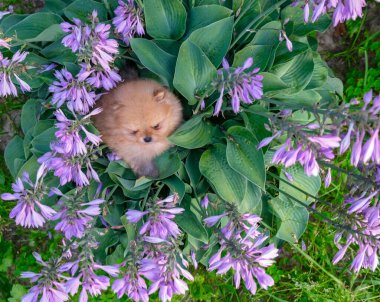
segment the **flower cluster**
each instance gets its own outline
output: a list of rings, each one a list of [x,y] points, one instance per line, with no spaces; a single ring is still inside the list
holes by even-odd
[[[173,220],[177,214],[183,212],[183,209],[175,207],[178,197],[177,195],[171,195],[164,199],[150,203],[146,211],[128,210],[126,214],[129,222],[137,223],[147,214],[147,220],[140,229],[140,235],[143,235],[141,245],[143,245],[142,251],[138,254],[134,254],[135,263],[132,268],[128,266],[126,275],[121,279],[116,281],[113,286],[113,290],[121,297],[125,293],[135,301],[148,301],[148,295],[158,291],[161,301],[165,302],[171,300],[174,294],[184,294],[188,289],[188,285],[180,278],[182,276],[189,280],[193,280],[193,276],[189,272],[187,268],[189,264],[184,258],[180,250],[177,242],[181,232],[176,224]],[[145,282],[141,276],[143,276],[152,282],[148,289]],[[181,262],[177,261],[181,258]]]
[[[272,159],[272,163],[277,164],[283,164],[286,168],[298,163],[304,167],[305,173],[309,176],[319,176],[320,168],[316,158],[322,158],[328,161],[335,157],[333,149],[338,148],[340,145],[341,138],[332,131],[328,134],[318,134],[311,131],[318,130],[322,130],[319,124],[315,123],[303,124],[295,123],[288,121],[282,111],[277,116],[273,116],[272,120],[272,125],[276,125],[281,130],[275,131],[273,136],[265,138],[259,143],[258,148],[261,148],[270,144],[275,139],[287,133],[287,139],[275,152]]]
[[[304,17],[305,23],[309,21],[310,15],[310,11],[312,11],[311,21],[315,22],[320,16],[326,14],[329,10],[333,11],[333,22],[334,26],[339,24],[348,20],[356,20],[356,18],[363,16],[363,9],[366,5],[366,0],[305,0],[304,9]],[[301,1],[297,1],[293,4],[297,5]],[[375,0],[378,2],[380,0]]]
[[[26,92],[31,90],[31,87],[24,81],[19,77],[17,73],[22,71],[25,69],[25,65],[20,62],[23,62],[28,54],[28,52],[23,52],[17,51],[12,57],[11,59],[4,57],[0,51],[0,97],[4,97],[10,95],[17,96],[18,94],[16,86],[12,83],[12,77],[16,80],[19,85],[22,92]],[[11,46],[4,40],[0,39],[0,46],[8,48]]]
[[[250,104],[255,100],[261,99],[263,95],[263,83],[262,85],[263,76],[256,74],[259,72],[259,68],[255,68],[249,72],[245,71],[253,66],[253,58],[248,58],[244,63],[242,67],[234,68],[230,67],[226,59],[223,59],[223,68],[217,71],[217,77],[212,84],[220,93],[220,95],[215,105],[214,113],[215,117],[219,114],[222,108],[225,91],[227,91],[231,99],[231,103],[233,112],[238,113],[240,110],[240,103],[241,101],[246,104]]]
[[[240,214],[233,205],[227,204],[226,212],[220,215],[208,217],[204,221],[207,226],[211,227],[215,225],[224,217],[228,217],[228,223],[220,229],[217,236],[220,247],[217,253],[212,256],[209,261],[209,271],[217,270],[217,274],[225,274],[231,269],[235,270],[234,281],[236,288],[239,288],[242,278],[245,283],[246,288],[255,295],[257,288],[255,277],[261,288],[266,289],[274,284],[274,280],[266,273],[264,268],[268,267],[274,263],[274,258],[278,256],[278,250],[271,244],[264,247],[262,245],[267,240],[268,236],[263,235],[258,229],[261,218],[253,214]]]
[[[50,207],[41,203],[42,198],[45,194],[46,189],[42,181],[44,170],[44,164],[38,170],[35,183],[32,182],[27,172],[24,172],[22,178],[18,178],[14,184],[12,184],[13,194],[9,193],[5,193],[0,196],[4,200],[17,200],[17,204],[10,213],[10,218],[15,219],[16,224],[28,228],[38,228],[43,226],[46,220],[52,220],[55,213],[57,212]]]
[[[143,25],[142,10],[134,4],[134,0],[127,0],[127,3],[121,0],[118,1],[119,6],[115,9],[115,16],[112,22],[116,29],[116,32],[120,34],[122,39],[126,45],[129,45],[129,41],[136,33],[140,36],[144,35],[145,33]]]
[[[75,78],[70,72],[65,69],[54,72],[57,79],[48,89],[53,93],[52,103],[59,107],[66,102],[69,109],[82,114],[87,114],[95,103],[98,97],[93,91],[97,88],[102,88],[109,90],[115,87],[117,83],[121,81],[121,77],[113,66],[115,57],[118,53],[118,44],[116,40],[109,38],[111,26],[99,22],[96,11],[94,11],[90,17],[91,25],[82,23],[79,19],[73,18],[74,25],[64,21],[61,25],[62,30],[68,34],[61,40],[65,47],[69,47],[77,55],[81,68]]]
[[[55,114],[58,122],[55,126],[59,129],[56,133],[57,140],[51,144],[51,150],[38,159],[39,163],[44,163],[48,170],[53,170],[55,176],[59,177],[61,186],[73,180],[79,186],[83,186],[88,185],[90,179],[94,179],[99,182],[99,178],[96,172],[91,165],[91,154],[96,153],[97,147],[101,141],[100,137],[88,131],[85,126],[90,123],[90,117],[101,112],[99,107],[87,115],[80,119],[74,114],[75,120],[71,120],[66,117],[62,110],[57,110]],[[86,175],[81,169],[85,165],[87,169]]]

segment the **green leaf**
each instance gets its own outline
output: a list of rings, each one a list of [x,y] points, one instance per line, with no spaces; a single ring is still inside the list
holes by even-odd
[[[210,123],[204,121],[204,114],[193,117],[182,125],[169,137],[169,141],[176,145],[189,149],[196,149],[204,146],[210,143],[212,136],[213,128]]]
[[[88,21],[88,18],[92,13],[95,9],[97,11],[99,20],[102,21],[106,21],[107,19],[107,11],[104,5],[101,3],[91,0],[76,0],[65,8],[63,11],[66,17],[70,19],[74,18],[78,18],[82,20],[83,21]]]
[[[67,34],[63,32],[60,26],[60,24],[54,24],[47,28],[43,31],[37,36],[31,39],[26,39],[26,41],[31,42],[47,42],[59,40],[64,36]]]
[[[187,15],[186,10],[181,1],[177,0],[166,1],[156,0],[144,0],[144,9],[146,29],[148,34],[152,37],[158,39],[170,39],[177,40],[182,37],[185,32],[186,26],[186,19]]]
[[[203,225],[197,218],[189,209],[185,209],[185,210],[182,214],[178,215],[176,215],[175,220],[178,225],[187,233],[197,239],[205,243],[208,243],[208,235],[206,230]]]
[[[38,120],[41,108],[41,105],[40,100],[34,99],[29,99],[23,106],[21,114],[21,127],[24,133],[25,134],[36,125]]]
[[[45,153],[50,151],[50,143],[56,139],[55,132],[58,130],[54,127],[53,127],[44,131],[33,139],[31,143],[32,145],[32,152],[38,155],[41,155]]]
[[[207,56],[214,65],[215,67],[219,66],[227,52],[231,42],[233,26],[233,17],[228,17],[204,27],[200,28],[196,30],[189,36],[188,40],[192,42],[198,46]]]
[[[264,190],[265,190],[265,181],[266,177],[264,161],[262,150],[257,149],[258,142],[252,133],[244,127],[238,126],[233,126],[227,130],[227,161],[231,168],[232,168],[246,178],[251,182]]]
[[[242,213],[253,213],[257,215],[261,215],[262,205],[262,201],[261,199],[262,195],[261,191],[259,187],[249,182],[247,184],[247,189],[244,198],[238,205],[238,210]]]
[[[233,66],[236,67],[243,66],[244,62],[251,57],[255,60],[251,69],[258,67],[262,71],[269,69],[272,65],[274,61],[275,57],[276,51],[280,43],[279,38],[279,33],[281,29],[281,23],[278,21],[274,21],[266,24],[259,30],[250,44],[235,54],[234,59]]]
[[[0,27],[1,31],[5,33],[8,29],[15,25],[30,15],[26,14],[10,14],[4,16],[2,20],[1,18]]]
[[[154,160],[156,164],[159,171],[159,175],[158,179],[163,179],[168,177],[172,175],[177,172],[180,168],[181,164],[181,161],[179,157],[177,151],[176,153],[174,148],[165,152],[159,156]]]
[[[187,26],[187,34],[185,35],[190,35],[194,31],[201,28],[205,27],[213,23],[226,18],[230,16],[232,12],[231,10],[223,6],[217,5],[204,5],[200,6],[191,8],[189,15]]]
[[[289,88],[289,86],[278,76],[274,74],[266,72],[261,73],[261,74],[263,77],[263,89],[264,93],[273,92],[284,90]]]
[[[192,185],[194,187],[199,184],[199,182],[201,178],[201,174],[199,168],[199,162],[203,151],[195,149],[197,150],[192,150],[186,160],[186,162],[185,167],[187,172],[190,179],[190,182]]]
[[[313,73],[314,67],[313,57],[311,51],[309,51],[295,57],[295,58],[288,62],[274,66],[274,74],[280,77],[282,81],[286,83],[290,88],[288,93],[294,93],[298,92],[306,87],[310,81]]]
[[[301,190],[307,193],[312,196],[316,196],[321,186],[321,181],[320,176],[307,176],[301,166],[296,165],[282,170],[280,176],[284,181],[280,181],[280,190],[285,191],[289,195],[302,202],[308,205],[316,200],[315,199],[300,191]],[[301,206],[301,205],[292,199],[284,194],[280,193],[280,198],[283,199],[287,198],[296,205]],[[291,175],[292,175],[293,179],[291,182],[285,175],[285,171]],[[286,180],[289,184],[285,182]]]
[[[25,162],[25,163],[19,170],[17,174],[17,178],[20,178],[24,172],[28,172],[30,179],[34,182],[36,178],[36,174],[38,169],[40,166],[41,165],[37,162],[37,158],[36,156],[32,156],[29,160]]]
[[[276,237],[291,243],[297,242],[297,241],[305,231],[308,222],[309,214],[307,210],[303,207],[296,206],[292,203],[287,200],[283,200],[279,198],[276,198],[269,201],[271,207],[280,220],[280,226],[277,232]]]
[[[281,20],[285,20],[289,18],[293,23],[293,35],[300,36],[305,36],[314,31],[324,32],[331,24],[331,18],[326,14],[321,16],[314,22],[307,22],[305,25],[304,18],[304,10],[299,7],[288,6],[281,11]]]
[[[318,56],[319,57],[314,58],[314,68],[311,80],[305,89],[307,90],[312,89],[320,88],[321,87],[326,83],[328,75],[328,68],[325,62]]]
[[[175,88],[187,99],[190,105],[193,105],[198,102],[194,95],[196,93],[206,88],[216,76],[216,68],[198,46],[189,41],[185,41],[181,46],[176,65],[173,83]]]
[[[58,40],[48,46],[44,48],[40,51],[41,54],[51,61],[57,63],[64,65],[68,62],[72,63],[76,62],[77,56],[73,53],[72,53],[71,49],[67,48],[62,45],[61,40]]]
[[[68,4],[67,1],[61,0],[45,0],[44,2],[45,4],[43,8],[44,10],[48,10],[56,13],[60,11],[65,8]]]
[[[131,46],[133,50],[143,65],[148,69],[160,77],[163,81],[165,85],[172,87],[173,76],[175,68],[176,57],[164,51],[151,40],[140,38],[135,38],[130,40]]]
[[[166,179],[162,180],[163,183],[167,185],[170,188],[171,194],[177,193],[179,197],[178,201],[179,205],[185,194],[185,183],[175,175],[172,175],[172,176]]]
[[[8,144],[5,149],[4,153],[4,157],[6,165],[12,176],[14,177],[18,174],[18,169],[15,163],[16,158],[17,159],[26,161],[25,160],[23,146],[23,139],[16,135]]]
[[[226,146],[221,144],[216,144],[202,154],[199,165],[201,173],[206,177],[210,184],[212,184],[216,192],[220,197],[229,202],[240,203],[243,199],[245,195],[247,184],[246,179],[230,167],[227,161],[226,154]]]
[[[276,98],[284,101],[284,106],[288,108],[290,106],[288,105],[301,106],[312,106],[320,101],[322,97],[319,93],[313,90],[303,90],[299,92],[294,94],[276,94]]]
[[[54,24],[59,24],[64,21],[59,15],[49,12],[37,12],[27,17],[16,24],[10,27],[5,33],[6,36],[11,36],[16,35],[19,40],[25,40],[32,39],[37,37],[48,28]]]

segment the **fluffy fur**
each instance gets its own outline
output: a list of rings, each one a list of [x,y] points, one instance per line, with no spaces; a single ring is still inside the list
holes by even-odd
[[[181,122],[182,118],[182,108],[180,102],[175,95],[156,82],[151,80],[140,80],[142,79],[123,83],[102,97],[99,101],[99,105],[103,108],[102,112],[94,117],[94,123],[101,133],[103,141],[112,149],[124,160],[129,164],[137,176],[143,176],[158,177],[158,171],[153,161],[154,158],[169,148],[170,144],[167,138],[178,126]]]

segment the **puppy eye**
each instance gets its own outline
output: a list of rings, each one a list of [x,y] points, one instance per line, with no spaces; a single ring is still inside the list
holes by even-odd
[[[151,128],[155,129],[153,130],[159,130],[160,128],[160,124],[157,124]]]
[[[136,135],[138,132],[138,130],[134,130],[136,131],[131,131],[132,136],[133,135]]]

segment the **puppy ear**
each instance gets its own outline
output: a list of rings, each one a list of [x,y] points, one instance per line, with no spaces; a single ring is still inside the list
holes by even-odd
[[[160,103],[164,101],[166,96],[166,90],[163,88],[159,88],[155,90],[154,89],[153,95],[155,100]]]

